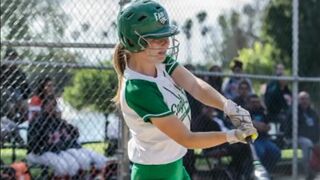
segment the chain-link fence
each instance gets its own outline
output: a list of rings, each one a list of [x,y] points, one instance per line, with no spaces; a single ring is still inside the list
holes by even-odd
[[[97,0],[93,1],[37,0],[1,0],[1,173],[6,174],[12,162],[27,162],[32,179],[47,179],[59,176],[70,176],[80,179],[88,179],[102,176],[106,179],[129,179],[130,165],[127,155],[128,130],[121,119],[121,113],[117,112],[111,101],[117,85],[116,75],[111,66],[113,48],[117,41],[116,32],[116,14],[128,1],[115,1]],[[177,24],[181,31],[177,38],[181,41],[179,61],[226,96],[249,110],[260,131],[261,141],[256,142],[256,150],[264,166],[275,179],[313,175],[308,170],[312,169],[310,141],[301,139],[299,135],[306,133],[315,145],[319,142],[319,107],[320,103],[319,90],[319,72],[313,68],[320,64],[310,62],[312,52],[299,43],[296,10],[305,11],[307,2],[298,9],[297,1],[282,3],[267,0],[258,2],[250,1],[236,2],[231,0],[218,3],[203,3],[187,1],[166,1],[162,1],[172,17],[173,23]],[[207,149],[190,150],[185,157],[185,165],[190,175],[195,179],[247,179],[252,176],[255,166],[248,146],[237,144]],[[191,130],[196,131],[221,131],[231,128],[228,120],[220,111],[204,106],[189,96],[192,115]],[[283,19],[282,26],[291,32],[278,37],[272,33],[279,24],[271,16],[278,10],[289,13]],[[288,54],[279,54],[281,48],[287,50],[280,42],[277,46],[267,39],[272,37],[281,42],[291,38]],[[235,58],[242,61],[229,66]],[[262,38],[261,28],[269,36]],[[307,41],[303,33],[299,38]],[[298,58],[303,60],[298,67]],[[310,68],[303,66],[309,62]],[[303,54],[302,59],[297,52]],[[319,7],[317,3],[311,6]]]

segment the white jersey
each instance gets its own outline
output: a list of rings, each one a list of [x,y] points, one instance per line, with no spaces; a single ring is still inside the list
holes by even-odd
[[[147,76],[134,71],[127,67],[124,72],[124,77],[120,97],[122,113],[131,133],[131,138],[128,144],[128,152],[129,158],[132,162],[142,164],[167,164],[182,158],[188,150],[170,138],[151,123],[150,118],[157,117],[163,117],[174,114],[181,120],[188,129],[190,129],[190,124],[191,114],[189,104],[184,90],[176,85],[170,76],[171,74],[178,65],[178,63],[171,58],[167,57],[163,63],[156,66],[157,72],[157,76],[155,77]]]

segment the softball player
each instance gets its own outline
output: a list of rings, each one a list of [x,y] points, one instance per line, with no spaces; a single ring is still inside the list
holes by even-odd
[[[171,24],[166,11],[163,6],[153,0],[138,0],[131,3],[120,12],[117,19],[118,27],[118,34],[120,42],[116,47],[113,60],[114,67],[118,75],[118,90],[114,100],[121,108],[123,115],[132,135],[128,145],[128,152],[129,158],[133,163],[131,179],[147,180],[158,179],[174,180],[191,179],[182,165],[182,159],[188,148],[206,148],[216,146],[227,142],[232,143],[243,142],[246,137],[256,134],[256,130],[253,126],[248,112],[231,101],[225,98],[209,85],[196,77],[182,66],[180,66],[176,60],[179,44],[173,36],[179,33],[177,27]],[[230,118],[237,129],[226,132],[200,132],[194,133],[189,130],[191,114],[185,91],[189,93],[204,104],[223,110]]]

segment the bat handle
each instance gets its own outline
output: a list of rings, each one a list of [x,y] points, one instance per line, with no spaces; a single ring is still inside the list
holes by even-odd
[[[249,136],[245,138],[246,142],[249,144],[253,144],[253,140],[252,136]]]
[[[260,163],[260,160],[256,152],[255,148],[253,144],[253,140],[252,140],[251,136],[250,136],[246,138],[246,141],[249,145],[253,158],[254,161],[259,161]]]

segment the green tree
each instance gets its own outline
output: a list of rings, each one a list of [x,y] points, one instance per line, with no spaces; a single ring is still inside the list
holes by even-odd
[[[319,41],[320,37],[320,1],[299,1],[299,72],[299,76],[314,76],[319,77],[320,73],[319,69],[320,65],[319,56],[320,58],[320,45]],[[284,0],[280,1],[272,0],[266,9],[266,14],[263,26],[264,38],[278,47],[281,51],[281,59],[286,66],[286,67],[291,69],[292,63],[292,0]],[[300,83],[300,89],[305,89],[312,93],[317,100],[320,100],[320,87],[319,83]]]
[[[219,18],[219,24],[222,30],[222,34],[223,38],[222,45],[221,53],[223,58],[223,62],[227,62],[234,58],[236,55],[237,57],[238,50],[247,47],[247,41],[243,29],[241,29],[240,24],[240,14],[233,10],[230,16],[221,15]]]
[[[279,50],[275,49],[271,44],[267,43],[263,44],[260,42],[255,42],[252,48],[245,48],[240,50],[238,58],[242,60],[244,64],[244,69],[246,73],[254,74],[269,75],[273,73],[274,73],[274,68],[277,62],[273,60],[278,56],[279,52]]]
[[[213,36],[212,39],[213,44],[211,49],[215,51],[214,53],[218,53],[223,66],[228,66],[231,60],[238,55],[238,51],[244,48],[248,48],[252,47],[254,42],[262,40],[259,37],[260,27],[259,23],[261,22],[261,10],[263,7],[263,3],[259,2],[260,3],[248,4],[243,8],[241,12],[233,10],[231,12],[225,13],[219,16],[218,19],[219,28],[221,29],[222,42],[218,42]],[[215,43],[218,43],[220,47],[218,48],[214,48],[216,47]]]
[[[65,36],[65,30],[70,19],[61,7],[61,4],[63,4],[64,0],[33,0],[29,1],[23,0],[1,0],[1,9],[0,13],[1,17],[1,41],[37,42],[54,42],[61,41]],[[63,87],[71,77],[70,76],[68,68],[60,68],[62,67],[66,67],[66,63],[74,63],[80,60],[82,56],[80,53],[72,52],[68,49],[58,48],[16,48],[19,54],[20,60],[36,62],[30,66],[23,66],[30,79],[30,83],[34,83],[34,87],[38,79],[44,76],[51,76],[57,83],[59,92],[62,91]],[[6,49],[1,47],[1,55],[6,54],[3,53]]]
[[[112,97],[115,95],[115,91],[117,86],[117,78],[116,73],[112,70],[95,70],[91,69],[89,70],[85,69],[76,72],[72,80],[71,85],[66,87],[63,95],[64,99],[68,102],[74,107],[78,109],[88,108],[97,111],[107,113],[112,112],[114,109],[113,103],[111,101]]]
[[[63,10],[64,9],[59,8],[61,3],[65,0],[31,0],[33,1],[17,0],[14,1],[10,0],[1,0],[1,40],[29,40],[36,41],[45,39],[48,41],[63,37],[65,28],[68,22],[68,17]]]
[[[201,33],[201,47],[200,47],[202,52],[203,52],[205,61],[206,60],[208,60],[212,59],[210,55],[209,49],[207,48],[209,44],[208,39],[209,32],[211,31],[211,28],[206,25],[205,22],[207,18],[207,13],[205,11],[201,11],[196,15],[199,25],[200,29],[199,30]]]
[[[188,54],[187,57],[187,63],[191,63],[191,56],[192,58],[191,51],[191,42],[192,32],[191,32],[193,25],[193,21],[191,19],[187,19],[184,23],[182,27],[183,32],[185,35],[187,44],[186,46]]]
[[[55,42],[65,38],[65,30],[70,19],[61,7],[64,0],[34,0],[30,1],[20,0],[1,0],[1,9],[0,13],[1,17],[1,41],[16,41],[47,42]],[[20,58],[35,61],[48,61],[73,62],[80,57],[64,49],[52,48],[31,49],[25,48],[20,54]]]
[[[273,46],[272,44],[268,43],[255,42],[252,48],[244,48],[239,51],[238,59],[241,59],[244,65],[244,72],[251,74],[270,75],[274,74],[274,68],[277,62],[273,60],[279,58],[280,51]],[[255,91],[258,93],[261,85],[267,81],[263,80],[254,80],[254,83],[253,83]]]

